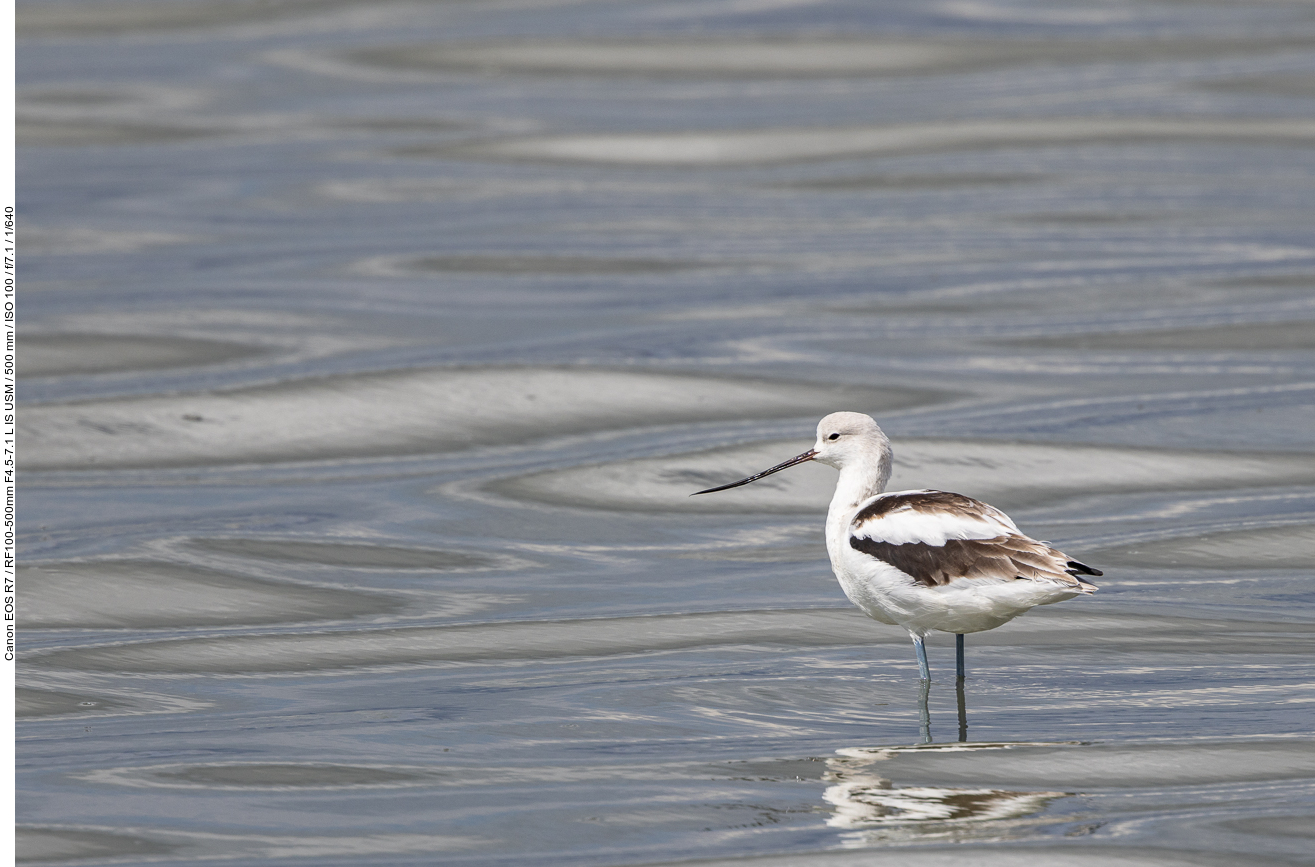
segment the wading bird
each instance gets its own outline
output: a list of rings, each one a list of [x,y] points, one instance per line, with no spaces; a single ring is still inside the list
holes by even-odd
[[[1009,517],[996,508],[960,494],[930,490],[883,493],[893,465],[890,441],[871,417],[860,413],[836,412],[819,422],[815,447],[772,468],[739,481],[696,492],[704,494],[742,486],[806,461],[819,461],[840,471],[827,519],[826,540],[832,567],[847,598],[873,620],[903,627],[912,637],[922,680],[930,679],[924,639],[933,630],[956,633],[956,675],[964,677],[964,634],[993,629],[1034,607],[1092,593],[1098,588],[1079,576],[1099,576],[1103,573],[1021,533]]]

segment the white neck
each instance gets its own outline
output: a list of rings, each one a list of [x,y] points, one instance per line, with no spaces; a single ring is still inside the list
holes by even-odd
[[[836,547],[847,543],[848,526],[860,504],[883,491],[889,478],[891,467],[889,451],[873,456],[873,460],[862,460],[847,464],[840,470],[836,488],[828,511],[826,536],[829,550],[834,560]]]

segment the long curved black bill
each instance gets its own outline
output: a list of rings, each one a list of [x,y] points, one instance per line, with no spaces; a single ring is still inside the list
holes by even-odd
[[[815,458],[817,454],[815,449],[810,450],[769,469],[738,481],[696,492],[692,496],[725,490],[748,484],[780,471]]]

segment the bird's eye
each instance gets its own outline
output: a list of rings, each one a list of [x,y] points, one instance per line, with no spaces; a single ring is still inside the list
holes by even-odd
[[[833,441],[839,439],[841,433],[836,432],[832,432],[827,438],[828,440]]]

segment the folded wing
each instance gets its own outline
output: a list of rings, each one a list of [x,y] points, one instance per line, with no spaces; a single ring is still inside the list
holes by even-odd
[[[1101,572],[1068,557],[1046,543],[1024,536],[1003,512],[977,500],[957,494],[938,491],[909,491],[881,495],[864,504],[850,525],[849,543],[852,548],[904,573],[923,586],[936,587],[959,581],[1001,582],[1019,580],[1048,581],[1066,585],[1079,592],[1092,593],[1096,588],[1076,576],[1080,574],[1098,576]]]

